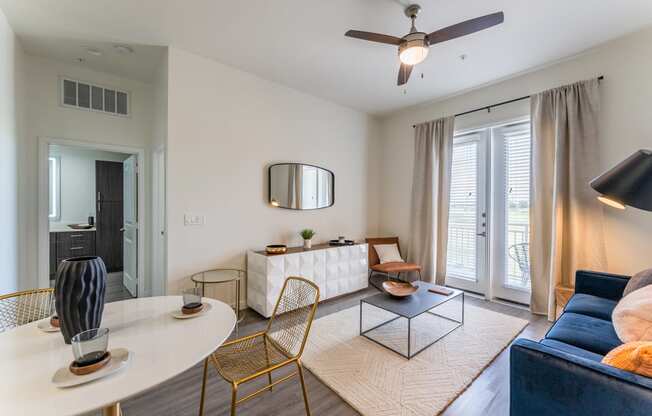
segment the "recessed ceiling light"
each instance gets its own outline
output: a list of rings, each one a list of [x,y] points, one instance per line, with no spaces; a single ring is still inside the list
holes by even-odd
[[[134,52],[133,48],[127,45],[123,45],[117,44],[119,45],[114,45],[114,49],[119,53],[124,54],[130,54],[134,53]]]
[[[102,51],[98,49],[94,48],[87,48],[86,51],[89,55],[96,56],[100,56],[102,55]]]

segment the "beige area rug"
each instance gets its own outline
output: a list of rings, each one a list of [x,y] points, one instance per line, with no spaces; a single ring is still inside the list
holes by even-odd
[[[432,416],[440,413],[469,386],[472,382],[519,333],[529,323],[525,320],[466,304],[465,309],[465,324],[409,360],[359,335],[359,307],[350,308],[319,319],[314,322],[302,361],[314,374],[364,416]],[[417,345],[417,350],[451,328],[451,322],[426,313],[412,320],[413,343]],[[385,341],[394,348],[405,352],[407,345],[407,320],[399,319],[370,333],[374,338]],[[370,328],[395,316],[365,304],[363,320],[364,328]],[[448,313],[437,311],[446,316],[461,313],[450,301],[451,307]]]

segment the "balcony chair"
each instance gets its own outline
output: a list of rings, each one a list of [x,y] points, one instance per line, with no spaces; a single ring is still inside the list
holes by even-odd
[[[309,416],[310,412],[301,360],[302,355],[316,310],[319,299],[319,288],[314,283],[300,277],[289,277],[285,281],[266,330],[225,343],[205,360],[199,416],[203,416],[208,363],[210,359],[221,377],[232,385],[231,416],[236,416],[236,406],[267,390],[271,391],[274,386],[298,374],[300,379],[306,413]],[[256,379],[266,374],[269,381],[267,385],[239,399],[237,394],[240,385]],[[272,382],[272,372],[295,363],[297,370]]]
[[[519,243],[511,246],[508,248],[509,257],[513,259],[518,265],[521,272],[521,277],[523,285],[526,286],[530,279],[529,251],[529,243]]]
[[[413,272],[418,274],[418,279],[422,281],[421,272],[421,267],[416,264],[404,262],[393,262],[381,264],[379,257],[373,245],[390,244],[396,244],[400,253],[399,237],[382,237],[380,238],[367,238],[368,249],[369,283],[380,291],[384,291],[382,287],[382,282],[392,279],[401,280],[401,273],[408,273]]]

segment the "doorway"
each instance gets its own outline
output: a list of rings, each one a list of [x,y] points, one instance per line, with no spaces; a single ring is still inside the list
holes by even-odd
[[[454,140],[452,168],[446,284],[482,295],[489,299],[495,298],[528,305],[530,297],[529,245],[530,161],[531,144],[529,119],[463,132],[457,133]]]
[[[106,297],[107,302],[143,296],[143,267],[142,208],[144,179],[139,173],[142,168],[143,150],[131,148],[58,139],[42,138],[40,142],[39,154],[42,164],[39,175],[40,186],[39,199],[39,254],[39,285],[44,286],[51,285],[59,263],[67,258],[81,256],[96,255],[102,258],[107,268],[108,275]]]

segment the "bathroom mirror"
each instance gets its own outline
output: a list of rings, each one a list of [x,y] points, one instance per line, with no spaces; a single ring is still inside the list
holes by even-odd
[[[334,205],[334,174],[326,169],[311,165],[296,163],[282,163],[269,166],[269,202],[272,206],[289,209],[304,210],[326,208]]]

